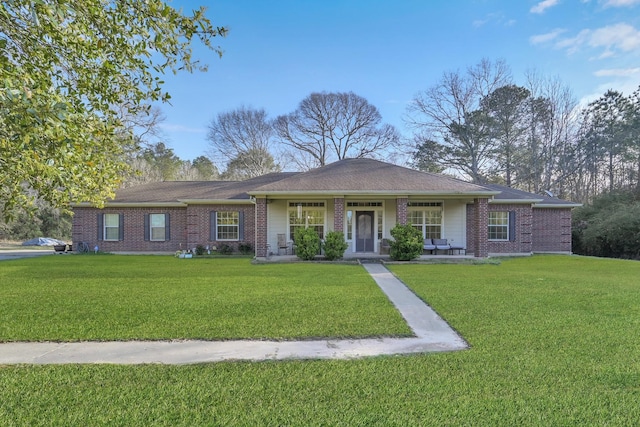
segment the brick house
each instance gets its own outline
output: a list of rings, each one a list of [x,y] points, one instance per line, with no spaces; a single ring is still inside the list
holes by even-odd
[[[273,173],[245,181],[159,182],[123,189],[101,210],[82,203],[74,206],[73,243],[83,242],[109,252],[172,252],[201,245],[215,248],[228,244],[235,249],[242,243],[249,243],[258,257],[290,251],[294,233],[297,227],[313,227],[321,236],[332,230],[343,231],[349,246],[346,255],[378,253],[383,239],[390,238],[390,231],[397,223],[414,225],[427,238],[442,238],[478,257],[505,254],[530,254],[534,252],[571,253],[571,210],[579,204],[494,185],[478,185],[441,175],[422,172],[370,159],[346,159],[306,172]],[[286,247],[278,247],[283,239]]]

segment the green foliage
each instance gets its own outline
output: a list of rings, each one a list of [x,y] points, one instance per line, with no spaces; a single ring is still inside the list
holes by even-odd
[[[316,231],[311,228],[307,228],[297,227],[295,231],[294,242],[296,246],[296,255],[303,260],[313,260],[320,251],[320,239]]]
[[[0,219],[0,239],[13,240],[25,240],[37,237],[51,237],[63,240],[71,240],[71,217],[69,213],[61,213],[59,209],[55,209],[43,204],[41,201],[37,201],[38,206],[35,211],[27,211],[21,208],[17,208],[14,219],[4,222]]]
[[[421,233],[410,225],[405,225],[397,224],[390,232],[394,240],[390,240],[390,257],[395,260],[404,261],[412,260],[420,256],[423,252],[423,241]]]
[[[253,254],[253,249],[251,243],[247,242],[241,242],[238,246],[238,248],[239,252],[243,255],[249,255]]]
[[[344,255],[344,251],[349,247],[344,238],[344,233],[337,231],[331,231],[325,234],[324,249],[324,255],[327,260],[335,260],[340,258]]]
[[[576,209],[573,216],[572,237],[572,246],[575,253],[595,256],[634,259],[640,259],[640,201],[635,192],[630,191],[612,193],[601,196],[595,200],[592,205]]]
[[[195,249],[195,255],[201,256],[205,254],[206,252],[206,248],[204,245],[198,244]]]
[[[221,244],[218,248],[217,250],[219,254],[224,255],[231,255],[233,252],[233,248],[231,245],[227,244]]]
[[[86,0],[75,2],[16,0],[0,3],[0,68],[3,74],[0,89],[0,207],[6,219],[19,207],[31,205],[36,196],[44,199],[54,207],[65,208],[72,202],[89,202],[101,206],[106,198],[112,196],[127,168],[124,157],[125,148],[136,144],[130,132],[122,128],[122,110],[134,115],[148,111],[149,103],[169,100],[169,94],[163,91],[163,82],[159,76],[166,72],[191,71],[205,68],[192,58],[192,44],[197,40],[220,54],[220,49],[211,45],[212,37],[226,34],[226,29],[213,27],[201,7],[188,16],[159,0],[132,0],[120,1]]]

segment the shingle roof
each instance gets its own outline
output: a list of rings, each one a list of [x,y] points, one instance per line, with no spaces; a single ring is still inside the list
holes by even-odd
[[[577,204],[556,198],[534,194],[496,184],[478,185],[442,175],[423,172],[371,159],[346,159],[306,172],[294,172],[272,173],[244,181],[177,181],[155,182],[118,190],[115,199],[109,203],[137,204],[156,203],[197,203],[197,201],[248,201],[251,195],[298,194],[302,193],[317,194],[342,193],[346,194],[367,193],[450,195],[460,194],[493,196],[495,202],[529,201],[539,206],[580,206]]]
[[[346,159],[306,172],[297,174],[253,189],[249,194],[265,194],[299,192],[374,192],[378,193],[383,192],[402,194],[406,193],[447,194],[469,193],[474,194],[492,194],[492,190],[460,180],[441,175],[423,172],[371,159]]]
[[[537,205],[554,206],[580,206],[580,204],[545,195],[541,195],[520,190],[497,184],[488,184],[483,186],[501,192],[493,197],[495,202],[505,201],[516,201],[520,200],[524,202],[533,202]]]
[[[295,173],[272,173],[245,181],[169,181],[148,183],[118,190],[114,199],[111,203],[178,203],[182,200],[249,200],[248,190],[287,177]]]

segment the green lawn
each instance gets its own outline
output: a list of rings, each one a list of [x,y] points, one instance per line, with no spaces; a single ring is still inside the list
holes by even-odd
[[[538,256],[504,261],[499,265],[393,265],[391,269],[425,299],[471,343],[471,349],[461,352],[334,361],[241,362],[179,366],[120,366],[98,365],[44,366],[11,366],[0,368],[0,425],[332,425],[387,426],[440,425],[635,426],[640,416],[640,262],[557,256]],[[317,268],[328,274],[337,266],[304,264],[304,269]],[[285,275],[297,265],[275,266],[277,273]],[[246,266],[262,272],[264,266]],[[0,263],[0,272],[8,266]]]
[[[316,337],[357,337],[389,335],[408,336],[412,333],[399,314],[365,271],[357,265],[333,265],[325,266],[309,264],[269,265],[252,265],[249,259],[181,259],[165,256],[59,256],[0,262],[0,341],[57,341],[159,339],[290,339]]]

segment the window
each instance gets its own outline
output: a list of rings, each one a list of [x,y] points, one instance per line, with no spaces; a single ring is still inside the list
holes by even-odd
[[[165,214],[149,214],[150,232],[150,241],[165,241]]]
[[[120,241],[124,240],[124,214],[112,213],[97,213],[97,241]]]
[[[420,210],[411,207],[407,214],[407,219],[408,223],[421,232],[423,238],[427,238],[440,239],[442,232],[442,207],[440,202],[413,202],[410,206],[419,206],[424,208]]]
[[[377,216],[377,236],[378,240],[382,240],[383,238],[383,213],[382,211],[378,211],[376,212]]]
[[[235,211],[228,212],[217,212],[217,221],[216,225],[217,239],[215,240],[239,240],[239,233],[240,223],[239,212]]]
[[[354,211],[350,210],[349,209],[346,213],[347,233],[346,240],[351,241],[353,238],[353,217]]]
[[[491,240],[505,241],[509,240],[509,221],[510,217],[509,212],[505,211],[499,211],[495,212],[488,212],[488,239]]]
[[[288,218],[289,216],[289,239],[294,241],[295,231],[298,227],[314,229],[322,240],[324,237],[324,231],[325,215],[324,202],[291,202],[289,205]]]

